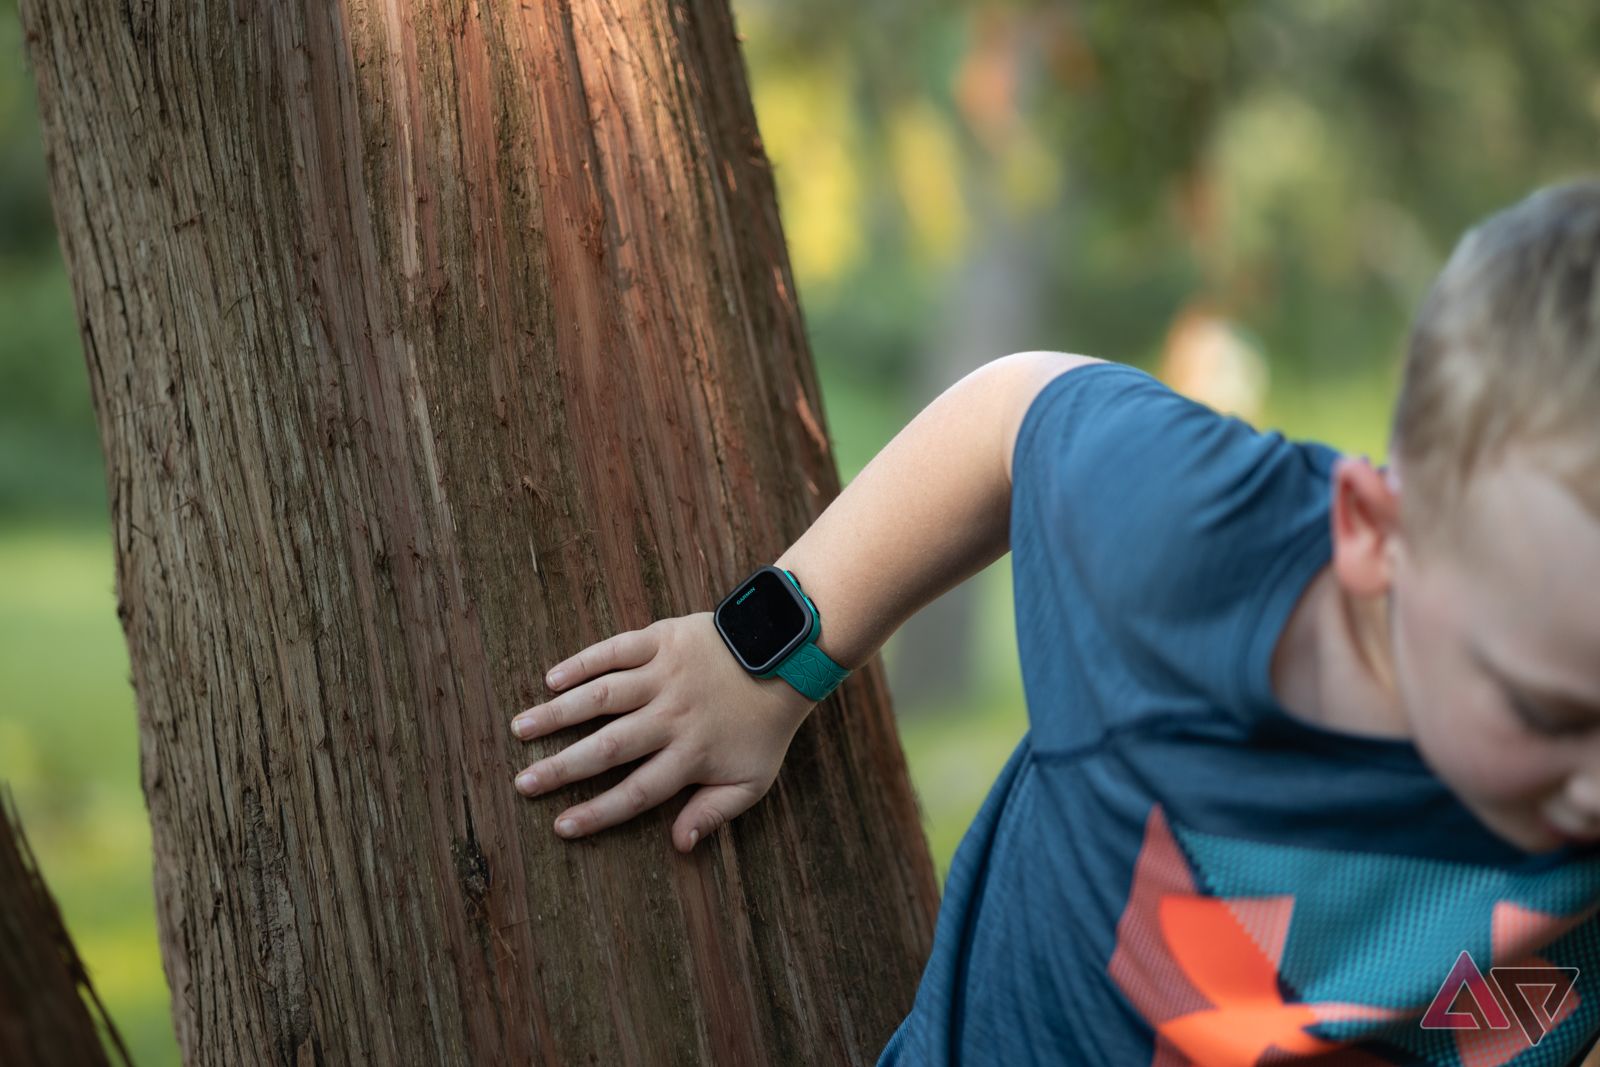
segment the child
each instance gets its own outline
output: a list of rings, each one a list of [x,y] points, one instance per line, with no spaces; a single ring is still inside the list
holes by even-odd
[[[1006,550],[1013,554],[1017,633],[1030,725],[952,859],[930,958],[912,1007],[878,1063],[932,1065],[1546,1064],[1576,1064],[1600,1030],[1600,350],[1600,180],[1546,189],[1477,226],[1459,244],[1417,317],[1392,426],[1391,470],[1222,415],[1124,364],[1056,353],[1021,353],[987,364],[939,397],[886,447],[776,565],[793,571],[826,624],[818,647],[846,668],[863,663],[905,617]],[[811,701],[782,680],[745,673],[702,612],[609,639],[566,660],[565,694],[517,716],[521,737],[591,717],[640,709],[534,766],[540,793],[660,749],[621,786],[568,812],[588,834],[703,782],[672,831],[682,850],[763,796]]]

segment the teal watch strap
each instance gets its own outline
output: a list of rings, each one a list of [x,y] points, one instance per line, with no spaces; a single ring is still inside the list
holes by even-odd
[[[799,647],[778,666],[777,673],[802,694],[815,701],[820,701],[828,696],[851,672],[837,664],[813,643],[809,641]]]
[[[822,701],[852,672],[834,661],[815,644],[821,632],[820,614],[791,572],[784,568],[784,572],[811,608],[815,622],[805,641],[778,665],[776,673],[803,695],[814,701]]]

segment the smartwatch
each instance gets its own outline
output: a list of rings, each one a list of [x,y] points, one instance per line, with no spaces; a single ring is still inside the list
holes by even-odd
[[[712,615],[718,633],[741,666],[758,679],[779,676],[812,701],[821,701],[852,672],[831,660],[815,643],[821,632],[820,614],[791,571],[765,564],[739,583],[719,604]]]

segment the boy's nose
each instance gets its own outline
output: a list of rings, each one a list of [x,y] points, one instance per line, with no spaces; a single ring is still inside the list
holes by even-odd
[[[1568,779],[1564,797],[1560,798],[1573,813],[1600,820],[1600,770],[1575,774]]]
[[[1585,837],[1600,836],[1600,777],[1579,774],[1569,778],[1561,795],[1553,798],[1546,808],[1545,817],[1567,832]]]

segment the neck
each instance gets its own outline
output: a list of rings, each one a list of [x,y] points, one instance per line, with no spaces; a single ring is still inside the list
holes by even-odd
[[[1290,617],[1273,662],[1273,685],[1286,712],[1333,731],[1386,737],[1406,737],[1411,735],[1394,680],[1391,638],[1390,597],[1356,597],[1344,590],[1331,564],[1318,574]]]
[[[1392,649],[1392,592],[1370,597],[1353,596],[1334,579],[1328,623],[1317,644],[1324,663],[1319,696],[1330,726],[1354,732],[1389,737],[1409,737],[1411,732],[1396,685]]]

